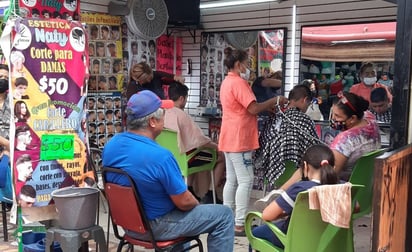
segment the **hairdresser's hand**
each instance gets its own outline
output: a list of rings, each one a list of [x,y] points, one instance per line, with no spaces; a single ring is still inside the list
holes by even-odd
[[[275,102],[274,101],[274,105],[270,107],[270,112],[275,113],[277,112],[275,111],[279,111],[279,109],[283,111],[283,109],[287,106],[288,102],[289,102],[287,98],[283,96],[278,96],[273,98]]]
[[[182,76],[175,75],[174,78],[174,80],[182,84],[184,84],[185,80],[186,79]]]
[[[286,97],[282,96],[278,96],[279,98],[279,106],[282,108],[286,107],[288,105],[289,101]]]

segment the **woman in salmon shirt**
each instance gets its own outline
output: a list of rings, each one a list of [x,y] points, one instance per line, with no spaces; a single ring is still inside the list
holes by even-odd
[[[358,94],[356,95],[360,96],[366,100],[370,103],[370,96],[371,92],[374,88],[383,87],[386,91],[388,95],[389,101],[392,102],[392,95],[389,90],[385,85],[378,83],[377,84],[376,70],[375,66],[373,63],[369,62],[365,62],[361,65],[360,70],[360,77],[362,81],[359,83],[352,86],[349,91],[351,93]]]
[[[283,97],[279,98],[275,97],[260,103],[257,102],[254,94],[248,82],[250,70],[247,68],[248,64],[248,53],[242,50],[233,50],[228,47],[225,51],[226,57],[224,63],[228,70],[228,74],[222,83],[220,94],[221,103],[223,112],[221,130],[219,138],[219,150],[224,152],[226,160],[226,181],[223,192],[223,197],[224,205],[228,206],[235,211],[235,235],[240,236],[244,236],[244,226],[245,216],[248,209],[250,194],[252,189],[254,173],[254,169],[252,161],[252,152],[259,147],[258,140],[257,114],[262,111],[274,109],[277,101],[282,104],[287,100]]]

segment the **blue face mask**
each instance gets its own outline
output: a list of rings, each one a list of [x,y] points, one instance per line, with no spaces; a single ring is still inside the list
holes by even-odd
[[[330,120],[330,127],[336,130],[338,130],[342,131],[347,130],[346,121],[338,121],[331,119]]]

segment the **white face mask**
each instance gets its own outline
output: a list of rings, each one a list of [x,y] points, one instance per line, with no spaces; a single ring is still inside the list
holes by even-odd
[[[376,77],[364,77],[363,80],[364,84],[370,86],[376,83],[377,79]]]
[[[240,73],[240,77],[245,80],[248,81],[250,77],[250,71],[247,67],[246,69],[246,72],[244,73]]]

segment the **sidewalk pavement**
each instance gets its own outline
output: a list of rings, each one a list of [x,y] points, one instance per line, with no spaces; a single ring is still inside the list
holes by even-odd
[[[354,225],[355,252],[370,252],[371,236],[371,216],[367,216],[355,220]],[[1,231],[0,240],[0,252],[14,252],[18,251],[15,240],[13,234],[16,228],[14,225],[10,224],[8,226],[9,239],[8,243],[3,241],[3,234]],[[234,252],[248,252],[248,241],[246,237],[235,237],[234,248]],[[104,211],[104,207],[100,206],[100,212],[99,225],[103,227],[107,234],[107,223],[108,217],[107,212]],[[110,226],[109,252],[116,252],[117,250],[118,240],[114,237],[112,228]],[[201,239],[204,246],[205,251],[207,251],[207,235],[201,235]],[[137,252],[143,252],[152,251],[154,250],[149,250],[138,247],[135,246],[134,251]],[[89,242],[89,251],[96,251],[94,242]],[[254,210],[253,204],[256,199],[252,198],[250,202],[250,210]],[[196,249],[193,251],[197,251]],[[105,204],[106,202],[102,203]]]

